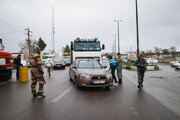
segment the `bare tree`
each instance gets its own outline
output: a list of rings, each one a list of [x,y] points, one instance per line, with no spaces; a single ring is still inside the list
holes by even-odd
[[[22,41],[18,43],[18,44],[20,48],[20,53],[24,53],[22,52],[30,50],[29,49],[29,44],[27,40],[24,42],[22,42]],[[30,45],[35,45],[36,44],[37,46],[37,41],[35,39],[34,41],[30,41]]]
[[[169,50],[171,54],[172,58],[174,58],[176,53],[176,47],[175,46],[171,46]]]
[[[159,59],[159,57],[162,49],[157,47],[154,47],[154,51],[158,57],[158,61]]]
[[[153,54],[152,50],[146,50],[146,55],[145,53],[146,57],[152,57]]]

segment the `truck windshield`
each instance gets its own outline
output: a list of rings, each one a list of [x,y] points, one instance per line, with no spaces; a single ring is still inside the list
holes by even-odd
[[[4,47],[1,41],[0,43],[0,50],[4,50]]]
[[[100,42],[98,41],[75,41],[74,44],[74,51],[100,51],[101,50],[100,46]]]

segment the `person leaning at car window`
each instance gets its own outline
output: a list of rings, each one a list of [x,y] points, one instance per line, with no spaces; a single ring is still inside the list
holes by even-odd
[[[109,71],[110,69],[111,71],[112,76],[115,81],[116,84],[117,82],[117,80],[115,74],[116,67],[116,63],[113,57],[106,53],[105,55],[107,59],[108,58],[110,67]]]
[[[50,58],[49,57],[46,61],[46,63],[45,63],[47,67],[47,71],[50,77],[51,73],[52,69],[53,71],[53,66],[54,64],[52,59]]]

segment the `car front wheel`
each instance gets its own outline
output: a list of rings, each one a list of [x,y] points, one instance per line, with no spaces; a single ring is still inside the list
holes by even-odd
[[[80,87],[77,79],[76,77],[75,84],[77,89],[81,88]]]

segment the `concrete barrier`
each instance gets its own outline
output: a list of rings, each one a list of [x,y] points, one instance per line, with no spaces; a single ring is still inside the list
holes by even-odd
[[[159,66],[157,65],[153,66],[145,66],[145,68],[148,72],[149,71],[159,70]],[[131,66],[123,65],[123,66],[124,69],[135,70],[136,72],[137,68],[136,66]]]

